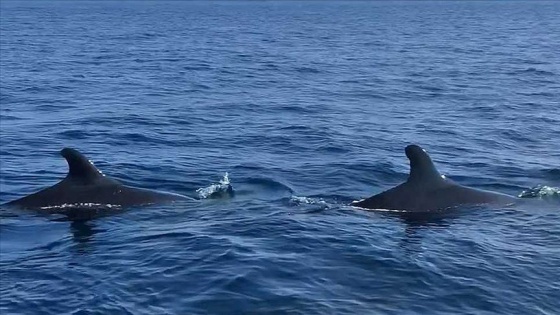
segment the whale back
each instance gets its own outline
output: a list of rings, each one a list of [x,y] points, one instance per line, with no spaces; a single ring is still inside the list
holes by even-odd
[[[16,200],[7,203],[7,205],[31,209],[39,209],[47,211],[59,211],[66,214],[67,209],[78,209],[102,207],[107,205],[119,207],[170,202],[177,200],[189,199],[181,195],[127,186],[116,180],[106,176],[93,165],[85,156],[75,149],[65,148],[59,152],[66,160],[68,164],[68,172],[66,177],[56,184]]]
[[[450,180],[448,180],[439,173],[429,155],[422,148],[417,145],[410,145],[406,147],[405,152],[410,162],[410,173],[407,181],[399,185],[370,197],[359,201],[354,202],[351,204],[362,208],[377,209],[402,210],[406,211],[421,212],[447,209],[459,206],[487,204],[493,203],[506,204],[513,202],[514,198],[501,194],[467,187],[457,184]]]

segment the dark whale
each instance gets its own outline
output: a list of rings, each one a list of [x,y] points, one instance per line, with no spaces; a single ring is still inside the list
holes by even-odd
[[[353,206],[371,209],[402,210],[412,212],[421,212],[438,211],[462,206],[492,204],[498,204],[505,205],[514,203],[516,198],[503,194],[471,188],[459,185],[441,175],[437,170],[428,154],[419,145],[408,145],[405,150],[407,156],[410,161],[410,173],[407,181],[393,188],[363,200],[352,202]]]
[[[26,209],[34,209],[81,208],[125,207],[146,205],[160,203],[166,203],[190,198],[181,195],[131,187],[124,184],[103,174],[83,155],[75,149],[65,148],[60,153],[67,161],[69,168],[67,176],[57,184],[27,196],[7,203],[8,206],[15,206]]]

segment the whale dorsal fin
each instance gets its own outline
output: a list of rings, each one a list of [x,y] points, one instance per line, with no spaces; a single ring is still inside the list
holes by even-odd
[[[65,148],[60,151],[60,153],[66,160],[68,164],[69,168],[67,179],[76,180],[80,181],[84,183],[90,183],[94,182],[99,179],[104,177],[104,175],[82,154],[78,151],[74,149],[70,148]]]
[[[434,165],[430,157],[424,149],[417,145],[410,145],[406,147],[405,152],[410,162],[410,172],[409,177],[407,182],[414,183],[420,182],[424,184],[432,184],[441,182],[445,181]]]

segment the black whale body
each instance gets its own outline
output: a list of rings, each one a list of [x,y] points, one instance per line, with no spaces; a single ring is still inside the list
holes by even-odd
[[[190,199],[182,195],[126,186],[120,182],[103,174],[83,155],[75,149],[65,148],[60,153],[67,161],[69,168],[67,176],[57,184],[27,196],[7,203],[6,205],[29,209],[41,209],[68,206],[79,208],[83,207],[112,206],[123,207],[147,205],[161,203],[167,203],[180,200]]]
[[[355,206],[370,209],[402,210],[412,212],[421,212],[436,211],[465,206],[473,205],[496,204],[506,205],[514,203],[516,198],[503,194],[466,187],[458,184],[442,176],[437,170],[428,154],[419,145],[410,145],[404,150],[410,162],[410,173],[407,181],[395,187],[368,198],[351,203]]]

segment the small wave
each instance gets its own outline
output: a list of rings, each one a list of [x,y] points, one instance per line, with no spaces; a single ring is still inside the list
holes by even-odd
[[[288,201],[288,206],[298,207],[302,207],[310,210],[306,210],[306,213],[316,213],[321,212],[328,209],[331,209],[334,205],[328,202],[322,198],[316,197],[310,197],[298,196],[292,195]]]
[[[549,198],[551,197],[556,198],[560,198],[560,188],[556,187],[551,187],[543,185],[537,185],[537,186],[521,192],[518,196],[520,198]]]
[[[247,184],[253,185],[255,186],[259,186],[259,190],[278,191],[286,191],[290,193],[290,194],[293,193],[293,189],[287,185],[276,180],[268,178],[262,177],[264,178],[250,178],[247,180]]]
[[[347,196],[337,195],[325,195],[305,196],[301,196],[293,195],[287,200],[287,204],[291,206],[307,206],[309,205],[314,206],[318,206],[322,209],[343,208],[347,208],[353,199]]]
[[[528,69],[518,71],[518,73],[526,73],[540,75],[550,76],[554,76],[555,74],[555,73],[550,71],[539,69],[538,68],[530,67],[531,68],[526,68]]]
[[[211,65],[206,63],[200,63],[198,64],[193,64],[185,66],[183,66],[183,69],[189,71],[206,71],[211,70],[213,69]]]
[[[279,130],[294,131],[305,131],[305,132],[314,130],[311,127],[302,125],[291,125],[287,126],[282,126],[278,128]]]
[[[327,207],[329,207],[329,205],[326,201],[321,198],[306,197],[298,196],[291,196],[290,200],[290,204],[297,206],[304,204],[311,205],[321,205]]]
[[[262,70],[277,70],[281,68],[277,65],[273,63],[269,63],[271,62],[262,64]]]
[[[421,85],[417,87],[419,88],[419,89],[431,92],[441,92],[445,90],[444,88],[434,86],[426,85]]]
[[[74,139],[72,140],[79,139],[86,139],[92,136],[91,135],[91,134],[83,130],[78,130],[75,129],[71,130],[67,130],[59,132],[58,135],[66,139]]]
[[[5,121],[10,121],[21,120],[25,120],[25,118],[23,118],[15,116],[3,114],[0,115],[0,120]]]
[[[546,91],[534,92],[526,92],[518,91],[516,92],[518,95],[529,96],[533,96],[531,97],[538,96],[551,97],[555,97],[556,95],[555,93]]]
[[[542,173],[547,177],[554,180],[560,179],[560,168],[551,168],[553,169],[548,169],[542,170]]]
[[[316,69],[317,68],[307,67],[298,67],[300,68],[296,68],[295,70],[300,73],[309,73],[311,74],[320,73],[320,70]]]
[[[229,174],[226,172],[221,180],[217,183],[211,184],[210,186],[197,189],[196,193],[197,192],[200,199],[210,199],[226,197],[231,197],[234,195],[234,191],[229,179]]]
[[[36,110],[39,111],[50,112],[57,111],[61,111],[75,109],[75,106],[71,105],[55,104],[43,104],[35,107]]]
[[[277,107],[278,112],[285,112],[304,113],[313,113],[313,110],[309,109],[309,108],[296,105],[286,105]]]
[[[346,147],[330,145],[325,145],[318,148],[318,151],[330,153],[346,153],[350,152],[350,149],[346,148]]]

